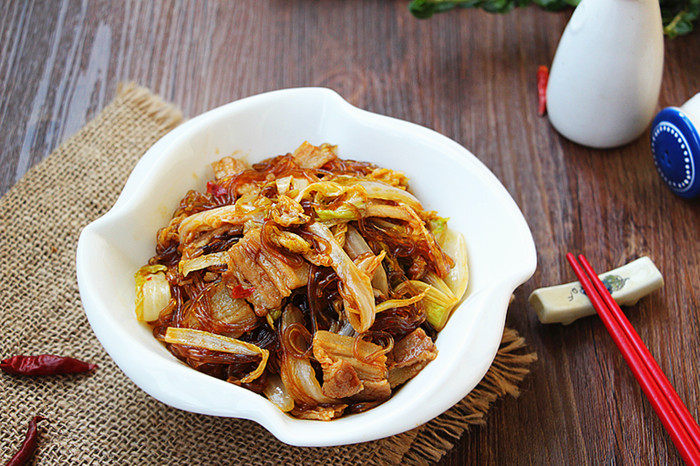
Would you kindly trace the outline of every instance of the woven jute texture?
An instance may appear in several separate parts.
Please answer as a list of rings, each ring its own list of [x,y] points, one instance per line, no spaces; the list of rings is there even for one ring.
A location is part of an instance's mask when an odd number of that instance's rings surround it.
[[[179,111],[142,88],[126,84],[103,112],[28,173],[0,201],[0,355],[52,353],[71,355],[99,364],[99,370],[92,376],[61,376],[45,378],[23,378],[0,374],[0,460],[4,465],[23,438],[28,421],[35,413],[45,416],[36,464],[277,464],[325,463],[352,464],[424,463],[439,460],[468,427],[483,423],[486,411],[496,399],[507,394],[518,396],[517,386],[537,356],[527,352],[524,342],[513,330],[506,329],[501,347],[489,372],[474,391],[450,411],[423,426],[406,433],[378,441],[333,448],[300,448],[284,445],[254,422],[205,416],[176,410],[151,398],[132,383],[110,359],[92,333],[82,309],[76,281],[74,263],[76,242],[82,227],[106,212],[116,199],[137,159],[157,140],[183,120]]]

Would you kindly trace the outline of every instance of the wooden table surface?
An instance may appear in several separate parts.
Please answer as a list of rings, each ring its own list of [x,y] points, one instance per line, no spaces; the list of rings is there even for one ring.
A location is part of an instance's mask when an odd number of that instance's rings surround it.
[[[538,250],[538,272],[518,290],[507,323],[522,333],[540,358],[524,385],[521,398],[501,400],[490,412],[486,426],[467,433],[444,459],[444,464],[614,463],[679,464],[679,456],[598,318],[588,318],[569,326],[541,326],[526,300],[533,288],[573,280],[563,255],[570,250],[585,253],[602,271],[648,253],[666,277],[666,286],[627,312],[632,322],[696,418],[700,418],[700,252],[698,203],[679,200],[664,186],[654,170],[647,135],[621,149],[603,151],[586,149],[561,138],[536,111],[537,101],[534,80],[537,65],[550,63],[569,13],[547,13],[531,7],[502,16],[475,11],[452,12],[419,22],[408,13],[405,1],[373,0],[249,0],[226,3],[192,2],[151,2],[5,1],[0,12],[0,194],[99,111],[112,97],[119,81],[132,80],[151,88],[192,116],[235,99],[273,89],[298,86],[326,86],[334,89],[355,105],[433,128],[467,147],[497,175],[520,206],[532,230]],[[666,60],[659,106],[678,105],[700,90],[700,33],[666,41]]]

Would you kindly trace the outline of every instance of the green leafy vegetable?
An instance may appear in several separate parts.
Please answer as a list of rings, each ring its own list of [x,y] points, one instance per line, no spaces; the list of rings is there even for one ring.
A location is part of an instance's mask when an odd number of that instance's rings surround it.
[[[381,303],[376,306],[376,313],[382,312],[387,310],[406,306],[410,305],[422,300],[425,296],[427,292],[427,288],[411,298],[401,299],[390,299]]]
[[[558,11],[570,7],[576,7],[581,0],[412,0],[409,6],[411,13],[415,16],[422,19],[430,17],[434,14],[450,10],[454,8],[479,8],[492,13],[507,13],[515,8],[534,4],[548,11]],[[660,0],[660,4],[665,34],[672,38],[681,35],[687,34],[693,30],[694,24],[700,15],[700,0]]]
[[[204,269],[208,267],[227,264],[228,254],[225,250],[224,252],[213,253],[211,254],[199,256],[193,259],[182,259],[178,265],[180,273],[185,277],[192,271]]]
[[[438,240],[445,231],[447,227],[448,218],[441,217],[437,217],[428,221],[430,230],[433,234]]]
[[[136,307],[137,320],[149,322],[157,319],[161,310],[167,305],[171,298],[170,286],[165,274],[167,267],[160,265],[151,265],[142,267],[135,273]]]
[[[361,211],[365,206],[365,200],[359,197],[352,197],[340,205],[334,208],[329,208],[327,209],[316,207],[315,211],[318,217],[321,221],[336,220],[353,220],[362,216]]]
[[[454,261],[454,265],[447,276],[444,278],[444,282],[449,288],[459,301],[462,299],[467,290],[469,278],[468,259],[468,254],[465,240],[462,234],[455,231],[447,227],[439,239],[440,248]],[[425,280],[432,285],[436,285],[429,280]]]
[[[422,298],[422,304],[426,314],[427,321],[438,331],[442,330],[451,314],[452,310],[459,300],[439,277],[434,276],[431,284],[421,281],[415,280],[407,281],[397,287],[397,291],[404,291],[410,289],[416,290],[420,292],[419,296]]]
[[[168,327],[164,339],[166,343],[182,345],[214,351],[241,355],[246,356],[261,356],[261,361],[255,370],[241,379],[240,382],[245,383],[249,383],[261,376],[266,366],[269,355],[269,351],[250,343],[221,335],[199,330],[188,328],[184,328]]]

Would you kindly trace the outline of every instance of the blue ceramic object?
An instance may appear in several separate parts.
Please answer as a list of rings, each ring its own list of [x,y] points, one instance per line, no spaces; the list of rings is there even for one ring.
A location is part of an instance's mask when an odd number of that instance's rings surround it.
[[[674,193],[684,198],[693,198],[700,195],[700,178],[698,174],[698,165],[700,161],[700,129],[695,126],[689,117],[682,109],[674,107],[667,107],[657,114],[652,124],[651,135],[651,146],[655,165],[660,175]]]

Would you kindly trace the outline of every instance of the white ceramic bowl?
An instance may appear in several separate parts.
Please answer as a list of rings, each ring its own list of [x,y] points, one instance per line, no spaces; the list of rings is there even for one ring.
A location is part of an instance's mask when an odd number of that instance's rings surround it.
[[[458,402],[474,388],[488,370],[501,340],[509,298],[514,289],[532,275],[537,264],[533,238],[519,209],[495,176],[465,148],[436,132],[414,124],[364,111],[350,105],[333,91],[321,88],[301,88],[276,91],[246,98],[209,111],[180,125],[151,147],[136,166],[112,210],[83,229],[77,248],[77,274],[82,302],[92,328],[107,352],[130,379],[156,399],[179,409],[211,415],[251,419],[261,424],[281,441],[297,446],[330,446],[373,440],[407,431],[434,418]],[[294,150],[304,139],[316,144],[328,142],[338,145],[341,157],[367,161],[407,173],[413,193],[428,207],[449,218],[451,227],[465,234],[469,252],[471,281],[466,299],[437,338],[438,357],[385,403],[369,411],[328,422],[300,420],[285,415],[261,395],[193,370],[172,356],[134,316],[134,272],[153,255],[156,230],[165,225],[187,189],[203,189],[207,179],[213,176],[208,163],[239,150],[252,162]]]

